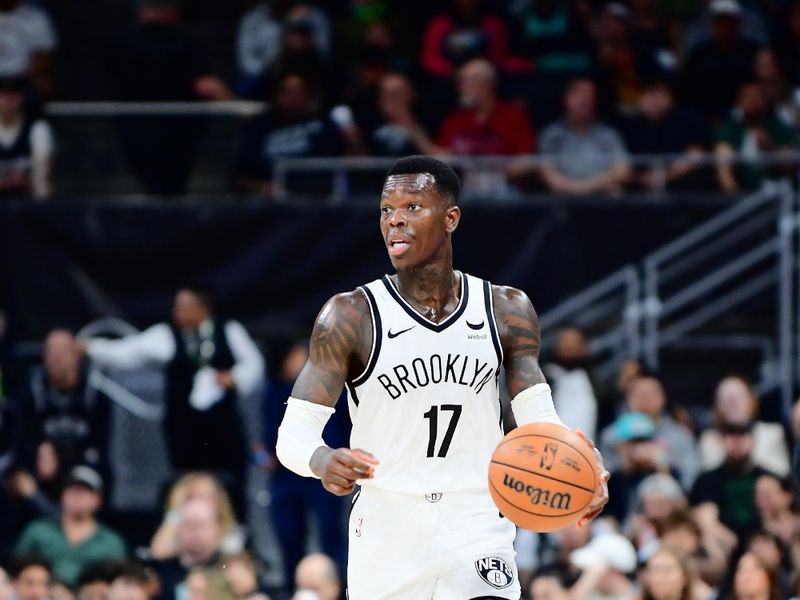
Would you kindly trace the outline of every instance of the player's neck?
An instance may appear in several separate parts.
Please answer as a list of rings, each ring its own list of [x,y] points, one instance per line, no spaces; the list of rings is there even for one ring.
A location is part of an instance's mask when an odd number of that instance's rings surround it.
[[[397,271],[397,286],[403,296],[415,304],[432,309],[435,313],[442,314],[447,305],[460,296],[460,281],[454,271],[451,258],[447,257],[448,259]]]

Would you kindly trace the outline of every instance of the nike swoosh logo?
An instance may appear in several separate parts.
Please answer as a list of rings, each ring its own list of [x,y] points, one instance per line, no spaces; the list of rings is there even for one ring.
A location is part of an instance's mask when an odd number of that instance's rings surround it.
[[[483,328],[485,321],[483,321],[478,324],[473,324],[467,321],[466,323],[468,327],[474,330],[479,330]]]
[[[416,326],[412,326],[408,328],[397,332],[392,332],[390,329],[387,334],[389,339],[392,339],[414,328]]]

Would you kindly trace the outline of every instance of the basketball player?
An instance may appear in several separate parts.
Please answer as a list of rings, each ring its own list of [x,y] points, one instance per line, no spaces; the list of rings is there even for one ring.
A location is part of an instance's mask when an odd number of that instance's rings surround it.
[[[389,170],[380,199],[380,228],[396,273],[330,299],[317,317],[310,344],[310,356],[293,389],[279,432],[277,455],[284,465],[302,475],[320,478],[325,489],[340,496],[351,493],[358,482],[349,521],[348,599],[448,600],[519,599],[520,591],[513,549],[515,526],[499,514],[488,493],[488,465],[493,451],[503,436],[498,385],[499,370],[503,364],[517,424],[539,421],[560,422],[538,361],[540,338],[538,318],[528,297],[520,290],[494,285],[453,269],[451,237],[460,220],[458,177],[449,166],[431,157],[412,156],[400,160]],[[321,434],[344,384],[352,420],[351,450],[326,447]],[[600,460],[597,491],[581,525],[596,517],[608,499],[605,483],[609,477]]]

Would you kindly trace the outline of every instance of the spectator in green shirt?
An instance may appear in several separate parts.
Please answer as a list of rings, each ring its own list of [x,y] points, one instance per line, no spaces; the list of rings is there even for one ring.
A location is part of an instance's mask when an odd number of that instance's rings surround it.
[[[81,571],[89,564],[103,560],[123,559],[126,554],[125,544],[118,534],[97,521],[96,515],[102,504],[103,484],[101,476],[89,467],[79,466],[71,471],[61,497],[61,517],[35,520],[25,529],[16,547],[16,555],[39,554],[53,563],[53,577],[72,586],[76,584]]]
[[[782,120],[769,105],[765,91],[761,83],[754,81],[750,81],[740,85],[733,117],[719,127],[716,133],[717,177],[721,188],[730,193],[757,188],[766,177],[776,175],[778,170],[758,162],[766,153],[796,148],[797,138],[792,128]],[[744,164],[735,165],[729,161],[736,157],[746,160]]]

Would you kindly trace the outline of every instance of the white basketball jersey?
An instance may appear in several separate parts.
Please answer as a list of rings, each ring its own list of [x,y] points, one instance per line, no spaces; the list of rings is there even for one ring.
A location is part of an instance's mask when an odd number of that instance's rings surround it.
[[[362,481],[363,485],[400,493],[433,494],[444,492],[488,490],[488,467],[492,453],[503,436],[498,384],[502,353],[495,320],[489,282],[461,273],[461,298],[455,311],[441,322],[435,323],[424,317],[403,299],[388,275],[359,288],[367,298],[373,322],[373,346],[366,368],[360,376],[346,383],[352,422],[351,447],[370,451],[380,461],[373,479]]]

